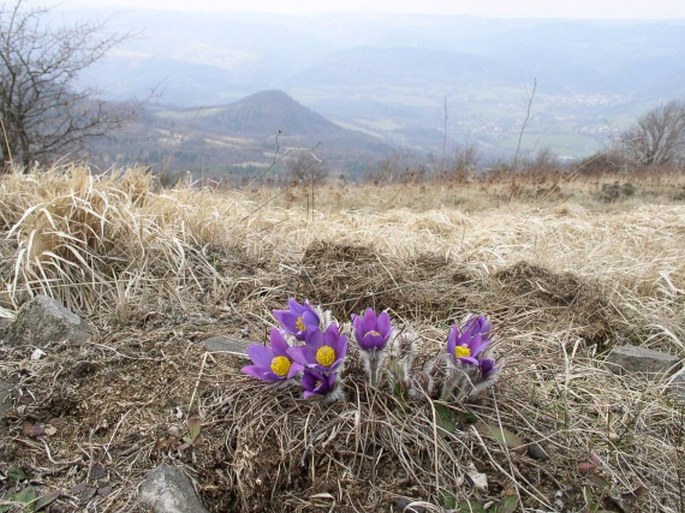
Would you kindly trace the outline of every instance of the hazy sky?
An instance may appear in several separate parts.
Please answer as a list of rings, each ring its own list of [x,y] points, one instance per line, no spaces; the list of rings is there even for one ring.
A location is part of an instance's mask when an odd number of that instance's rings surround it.
[[[378,12],[446,14],[503,17],[548,18],[641,19],[685,19],[685,1],[681,0],[372,0],[251,0],[247,1],[223,0],[63,0],[58,4],[67,7],[87,6],[92,7],[116,7],[127,9],[143,7],[195,11],[218,10],[300,14],[343,11],[373,11]]]

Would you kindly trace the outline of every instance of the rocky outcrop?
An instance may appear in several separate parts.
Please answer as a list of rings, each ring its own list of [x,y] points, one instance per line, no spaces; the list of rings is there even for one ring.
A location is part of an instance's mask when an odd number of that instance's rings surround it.
[[[50,297],[40,294],[24,304],[18,311],[15,319],[10,325],[5,338],[7,344],[13,346],[29,345],[43,348],[51,343],[68,341],[77,343],[81,343],[91,339],[95,331],[91,325]]]
[[[606,358],[605,363],[608,368],[616,374],[631,373],[637,372],[651,375],[664,374],[674,374],[680,367],[680,358],[669,354],[634,345],[626,345],[613,348]]]
[[[672,398],[677,402],[685,405],[685,369],[681,369],[682,363],[681,358],[669,354],[634,345],[624,345],[612,349],[605,359],[605,365],[616,374],[624,374],[639,373],[651,378],[669,378],[667,388]]]
[[[250,343],[243,340],[233,338],[225,336],[216,336],[203,340],[198,343],[200,345],[210,352],[226,352],[242,354],[246,354],[246,349],[249,344]]]

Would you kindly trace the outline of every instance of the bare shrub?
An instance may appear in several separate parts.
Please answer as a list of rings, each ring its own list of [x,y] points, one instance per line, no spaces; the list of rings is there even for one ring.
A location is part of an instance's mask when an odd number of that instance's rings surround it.
[[[674,164],[685,156],[685,103],[678,101],[671,101],[646,113],[639,118],[636,125],[625,131],[621,137],[621,145],[627,159],[635,164],[652,167]]]
[[[108,34],[103,25],[82,23],[57,29],[48,28],[44,18],[49,10],[44,8],[24,8],[23,1],[19,0],[13,4],[0,6],[0,114],[3,143],[0,147],[0,156],[5,163],[21,164],[25,170],[36,161],[53,162],[67,153],[81,148],[87,139],[105,134],[111,128],[119,125],[128,116],[120,109],[94,99],[94,90],[78,89],[74,83],[80,72],[100,59],[126,36]]]

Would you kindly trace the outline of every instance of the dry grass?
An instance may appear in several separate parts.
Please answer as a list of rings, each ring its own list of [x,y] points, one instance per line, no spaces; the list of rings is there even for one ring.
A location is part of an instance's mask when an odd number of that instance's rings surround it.
[[[50,348],[45,359],[29,362],[30,349],[1,349],[0,377],[23,391],[0,438],[0,473],[15,465],[33,472],[41,492],[65,491],[59,501],[67,510],[134,511],[135,484],[158,463],[172,460],[191,473],[210,511],[398,511],[411,500],[429,502],[437,512],[455,497],[465,511],[487,503],[501,513],[510,496],[525,513],[554,511],[556,497],[567,511],[599,510],[685,512],[684,424],[682,407],[671,401],[666,381],[614,376],[602,366],[602,353],[617,343],[635,343],[685,356],[685,211],[682,176],[633,179],[636,194],[610,202],[600,198],[603,184],[613,184],[616,178],[481,183],[330,186],[315,190],[315,211],[308,207],[305,190],[218,191],[181,186],[163,191],[140,170],[94,178],[84,168],[68,167],[25,176],[8,174],[0,178],[0,220],[3,232],[0,269],[5,285],[0,305],[9,314],[31,295],[47,291],[91,319],[101,333],[91,346]],[[492,394],[469,406],[410,401],[368,388],[349,368],[347,401],[328,406],[300,401],[296,389],[270,390],[239,375],[235,359],[205,353],[192,342],[220,333],[263,340],[271,309],[281,306],[291,294],[324,304],[341,319],[368,306],[384,308],[425,335],[427,347],[439,347],[449,325],[469,310],[492,315],[497,331],[497,348],[508,367]],[[504,427],[526,443],[540,445],[551,459],[537,460],[522,448],[496,441],[481,430],[483,424]],[[70,490],[78,483],[97,484],[90,476],[95,463],[105,467],[112,494],[85,499]],[[30,438],[22,429],[23,424],[48,423],[52,418],[59,427],[51,437]],[[476,491],[465,474],[470,462],[489,477],[488,491]],[[200,419],[201,435],[185,448],[183,440],[190,418]],[[587,475],[578,471],[596,452],[602,466]]]

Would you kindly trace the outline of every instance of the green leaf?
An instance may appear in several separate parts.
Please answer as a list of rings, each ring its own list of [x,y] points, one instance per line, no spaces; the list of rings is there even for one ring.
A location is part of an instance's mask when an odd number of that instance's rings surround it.
[[[456,420],[460,423],[465,425],[469,425],[477,423],[479,419],[473,412],[467,411],[463,411],[456,414]]]
[[[200,434],[202,430],[202,424],[200,419],[196,418],[192,418],[187,421],[188,434],[183,438],[187,443],[191,444],[197,439]]]
[[[603,477],[596,474],[593,474],[588,477],[588,481],[589,481],[596,486],[601,489],[605,489],[610,488],[611,484],[608,480]]]
[[[27,487],[16,493],[9,498],[8,501],[26,505],[21,510],[22,513],[30,513],[35,511],[35,503],[37,496],[36,490],[32,487]],[[13,511],[15,511],[16,505],[12,506],[4,506],[0,509],[0,513],[7,513]]]
[[[447,434],[453,434],[457,428],[455,420],[455,412],[444,405],[440,404],[435,404],[437,427],[443,431],[442,435]]]
[[[590,511],[596,511],[597,507],[597,505],[595,502],[594,497],[592,493],[587,487],[583,487],[582,491],[584,502],[585,500],[586,505]]]
[[[53,492],[42,496],[36,501],[35,506],[35,512],[39,511],[52,503],[56,500],[61,496],[61,492]]]
[[[481,435],[493,438],[506,447],[513,450],[520,450],[525,449],[525,444],[517,435],[506,429],[500,426],[488,424],[480,424],[475,427]]]
[[[404,388],[401,382],[400,383],[399,381],[394,383],[393,388],[393,394],[400,402],[405,401],[405,397]]]
[[[516,511],[518,500],[517,496],[513,495],[506,495],[502,500],[497,506],[496,513],[513,513]]]
[[[470,499],[468,499],[459,503],[459,513],[485,513],[485,507],[480,503]]]
[[[448,510],[455,509],[457,505],[457,500],[455,494],[449,491],[444,491],[442,495],[443,495],[443,504],[444,508]]]
[[[8,469],[7,474],[7,479],[11,481],[18,482],[28,479],[29,477],[24,471],[24,470],[19,467],[12,466]]]

